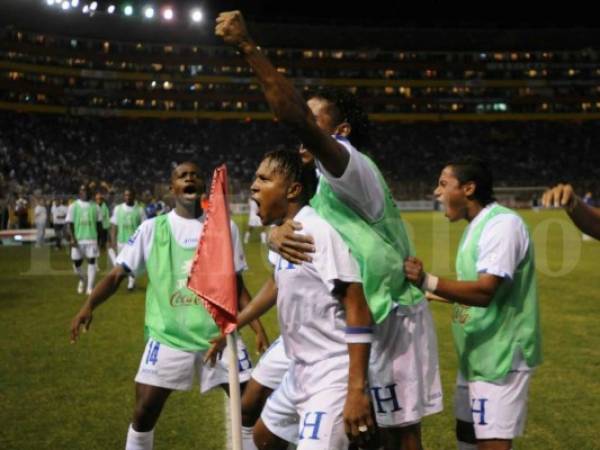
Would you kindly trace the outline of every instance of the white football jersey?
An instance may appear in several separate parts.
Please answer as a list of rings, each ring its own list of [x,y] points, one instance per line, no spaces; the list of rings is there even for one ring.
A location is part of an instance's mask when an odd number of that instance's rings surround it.
[[[347,345],[345,341],[345,315],[341,302],[332,295],[336,280],[344,282],[361,282],[359,268],[350,251],[338,233],[309,206],[304,206],[293,219],[302,224],[303,232],[313,237],[316,251],[313,255],[313,261],[297,265],[291,263],[276,254],[274,260],[274,275],[278,290],[277,304],[279,324],[288,357],[295,362],[310,364],[347,353]]]

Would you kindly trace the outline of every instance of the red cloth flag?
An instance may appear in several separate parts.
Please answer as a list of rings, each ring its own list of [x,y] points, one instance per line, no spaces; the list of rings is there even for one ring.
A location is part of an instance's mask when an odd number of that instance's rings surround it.
[[[229,212],[227,197],[227,167],[223,165],[215,169],[210,190],[209,202],[202,234],[192,265],[188,279],[188,288],[202,299],[206,308],[224,335],[235,331],[237,321],[238,303],[236,276],[234,265]]]

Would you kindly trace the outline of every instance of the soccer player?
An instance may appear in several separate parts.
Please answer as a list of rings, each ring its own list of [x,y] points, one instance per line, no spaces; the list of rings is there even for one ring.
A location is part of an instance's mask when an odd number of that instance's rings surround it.
[[[420,423],[423,416],[442,411],[442,397],[437,358],[437,345],[431,314],[422,292],[407,282],[403,272],[403,261],[413,251],[402,221],[386,184],[376,166],[350,143],[349,136],[357,141],[366,122],[365,115],[359,108],[354,97],[348,93],[319,93],[305,102],[289,80],[281,75],[261,52],[248,33],[239,11],[222,13],[217,19],[216,34],[239,50],[261,83],[267,100],[276,117],[291,128],[303,143],[303,154],[307,162],[314,156],[321,173],[319,188],[310,205],[338,231],[360,264],[362,281],[373,319],[377,322],[371,354],[369,381],[377,420],[386,449],[421,450]],[[289,261],[295,263],[311,258],[302,255],[288,235],[278,247],[278,251]]]
[[[99,248],[102,250],[106,250],[106,244],[108,240],[108,236],[110,225],[110,212],[106,202],[103,196],[100,192],[97,192],[95,198],[96,204],[99,206],[101,214],[101,221],[102,225],[99,230],[98,241]]]
[[[263,228],[261,221],[257,214],[258,210],[256,203],[249,198],[248,204],[249,208],[247,229],[244,235],[244,244],[248,244],[250,237],[253,233],[254,230],[258,230],[260,234],[261,243],[266,244],[266,233]]]
[[[127,435],[126,450],[147,450],[153,447],[153,430],[166,401],[173,390],[190,390],[195,372],[199,376],[201,393],[220,385],[227,391],[227,361],[222,359],[214,369],[203,365],[204,352],[209,348],[210,341],[219,335],[219,330],[200,299],[187,287],[188,274],[203,227],[204,220],[199,200],[204,184],[196,164],[188,162],[178,165],[172,172],[170,189],[177,207],[169,213],[143,222],[118,256],[116,265],[94,290],[71,323],[71,340],[76,341],[82,326],[89,329],[93,310],[116,292],[121,281],[130,274],[139,275],[145,271],[148,275],[145,326],[147,341],[136,378],[136,403],[132,422]],[[241,274],[246,265],[237,227],[232,221],[231,228],[240,304],[246,304],[249,299]],[[243,384],[249,378],[251,363],[248,353],[242,343],[238,341],[238,355],[240,370],[240,380]],[[243,449],[255,448],[247,438]]]
[[[287,356],[291,361],[281,383],[268,399],[254,430],[254,441],[260,450],[286,449],[289,442],[296,443],[301,450],[315,449],[344,450],[349,446],[348,436],[358,437],[373,426],[367,389],[367,371],[372,330],[370,313],[362,291],[358,266],[339,234],[308,205],[316,186],[316,176],[313,168],[304,166],[298,153],[280,150],[268,153],[260,164],[251,188],[252,198],[259,207],[258,215],[265,226],[294,218],[314,237],[317,249],[312,262],[294,266],[279,255],[275,256],[273,278],[277,288],[278,318]]]
[[[36,227],[36,247],[41,247],[44,243],[46,226],[47,222],[47,210],[43,199],[39,198],[36,201],[36,205],[34,209],[34,223]]]
[[[583,233],[596,239],[600,240],[600,210],[585,202],[581,198],[575,194],[573,187],[569,184],[559,184],[543,193],[542,203],[544,207],[563,207],[573,222]]]
[[[102,226],[102,220],[100,207],[95,203],[90,201],[91,197],[91,191],[89,185],[84,184],[79,187],[79,199],[69,205],[67,212],[66,221],[69,225],[71,252],[71,257],[73,264],[74,271],[79,277],[77,292],[81,294],[86,290],[87,295],[91,294],[94,284],[97,270],[96,263],[96,259],[99,255],[98,242],[98,233]],[[83,258],[87,258],[87,290],[85,287],[86,278],[83,273],[82,268]]]
[[[54,228],[55,234],[56,246],[57,250],[62,248],[62,242],[64,235],[64,231],[67,213],[68,209],[63,199],[58,198],[55,205],[54,204],[51,209],[52,223]]]
[[[117,253],[121,252],[127,242],[135,232],[139,226],[146,218],[144,210],[135,200],[135,193],[132,188],[124,190],[124,202],[118,205],[113,209],[113,213],[110,220],[111,224],[111,244]],[[128,290],[133,290],[135,283],[135,277],[131,273],[128,278]]]
[[[452,329],[459,367],[455,397],[456,431],[459,450],[511,450],[513,439],[523,433],[525,421],[529,381],[534,369],[541,361],[539,313],[533,244],[528,230],[522,219],[513,211],[498,204],[494,199],[492,174],[484,163],[475,159],[449,163],[442,171],[434,194],[444,206],[446,217],[452,222],[465,219],[468,223],[460,242],[456,260],[457,280],[444,279],[425,272],[421,261],[413,257],[406,259],[405,271],[411,282],[425,290],[453,302]]]

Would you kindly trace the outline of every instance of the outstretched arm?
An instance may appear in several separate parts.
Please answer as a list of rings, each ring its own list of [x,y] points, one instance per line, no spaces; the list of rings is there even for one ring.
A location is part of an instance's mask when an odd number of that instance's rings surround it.
[[[249,323],[255,334],[256,342],[256,349],[259,354],[264,352],[269,346],[269,339],[259,318],[257,318]],[[241,274],[237,274],[237,286],[240,291],[238,296],[239,308],[240,310],[244,310],[250,303],[250,295],[246,288]]]
[[[277,119],[291,127],[305,145],[322,164],[328,172],[337,177],[342,176],[349,161],[349,153],[327,133],[319,128],[313,115],[302,96],[295,88],[292,83],[281,74],[277,70],[261,51],[248,32],[242,15],[239,11],[221,12],[216,21],[215,34],[223,38],[226,43],[236,47],[254,71],[263,88],[266,99]]]
[[[267,312],[270,308],[276,304],[277,296],[277,288],[273,277],[271,276],[251,301],[245,305],[238,315],[238,319],[237,328],[238,330],[249,324]],[[225,336],[221,336],[212,341],[212,345],[204,357],[204,361],[214,365],[219,353],[222,351],[226,344]]]
[[[73,319],[71,323],[71,343],[75,342],[79,336],[82,326],[85,333],[89,329],[93,318],[92,313],[94,309],[105,301],[116,292],[122,280],[129,275],[122,265],[117,265],[112,269],[110,273],[97,284],[88,298],[78,313]]]
[[[556,186],[546,191],[543,196],[542,203],[544,207],[563,207],[575,225],[583,232],[595,238],[600,240],[600,209],[594,208],[584,203],[575,193],[571,184],[559,184]]]
[[[408,257],[405,261],[404,268],[407,279],[415,285],[444,299],[470,306],[487,307],[490,303],[493,297],[503,280],[503,278],[493,275],[482,273],[476,281],[465,281],[451,280],[437,277],[424,271],[423,264],[420,260],[414,257]]]

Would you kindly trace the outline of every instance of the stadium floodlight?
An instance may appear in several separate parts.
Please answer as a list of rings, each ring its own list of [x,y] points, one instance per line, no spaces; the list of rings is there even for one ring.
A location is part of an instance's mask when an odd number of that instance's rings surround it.
[[[64,0],[61,4],[62,11],[63,10],[67,11],[70,7],[70,4],[68,0]]]
[[[71,7],[75,8],[78,7],[79,3],[79,0],[71,0],[70,5],[71,3]]]
[[[115,5],[112,4],[107,7],[107,12],[108,14],[112,14],[114,13],[116,8]]]
[[[201,22],[203,18],[203,14],[201,10],[197,8],[196,8],[191,11],[190,16],[193,22],[197,23]]]
[[[98,3],[95,1],[93,1],[90,5],[89,9],[91,10],[89,11],[96,11],[97,7],[98,7]]]
[[[169,21],[173,19],[174,15],[173,9],[171,7],[167,7],[163,10],[162,14],[164,19],[168,21]]]
[[[89,5],[85,4],[82,9],[82,11],[85,15],[86,14],[89,12]]]
[[[55,0],[46,0],[47,5],[49,6],[53,6],[55,4]]]
[[[133,7],[130,5],[125,5],[123,10],[125,15],[127,16],[131,16],[133,13]]]
[[[154,8],[150,7],[152,6],[148,6],[144,8],[144,16],[148,19],[149,19],[153,18],[155,13]]]

